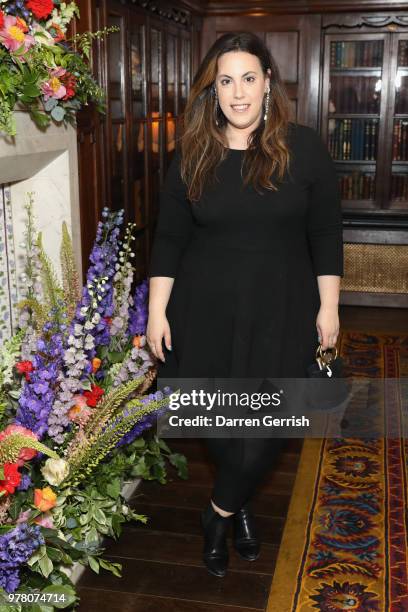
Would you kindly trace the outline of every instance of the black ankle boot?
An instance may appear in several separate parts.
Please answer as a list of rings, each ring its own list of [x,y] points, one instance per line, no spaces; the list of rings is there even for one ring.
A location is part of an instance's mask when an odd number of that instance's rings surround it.
[[[253,561],[258,558],[260,550],[260,543],[255,526],[255,520],[248,504],[245,504],[240,510],[233,515],[233,544],[240,556],[246,560]]]
[[[223,517],[214,510],[211,503],[201,512],[201,524],[204,531],[204,539],[203,560],[209,572],[214,575],[220,577],[225,576],[228,564],[229,557],[226,539],[227,530],[231,520],[231,516]]]

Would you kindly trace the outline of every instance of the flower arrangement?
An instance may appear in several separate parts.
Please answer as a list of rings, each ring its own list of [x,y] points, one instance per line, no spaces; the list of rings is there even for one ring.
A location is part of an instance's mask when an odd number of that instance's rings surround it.
[[[147,280],[132,290],[134,267],[132,261],[133,224],[128,224],[121,239],[123,211],[114,212],[104,209],[91,256],[85,286],[80,290],[70,236],[64,223],[60,255],[62,275],[61,283],[43,247],[41,234],[36,234],[31,199],[28,204],[24,249],[24,297],[19,304],[19,327],[15,335],[6,341],[0,352],[0,606],[8,594],[25,594],[14,609],[22,611],[34,609],[24,605],[26,593],[57,593],[64,596],[64,605],[52,604],[60,609],[76,602],[75,588],[69,577],[69,568],[76,561],[98,572],[101,566],[120,576],[120,565],[102,559],[101,536],[119,537],[122,522],[132,520],[146,522],[147,517],[132,510],[120,493],[124,479],[137,476],[166,482],[165,458],[175,466],[180,477],[187,478],[185,457],[172,451],[151,429],[158,416],[168,409],[170,390],[148,392],[157,372],[155,361],[146,343],[147,301]],[[53,606],[48,602],[43,609],[52,610]]]
[[[16,127],[13,111],[18,103],[24,110],[29,111],[32,118],[39,127],[46,128],[52,120],[58,123],[68,123],[75,124],[75,112],[92,101],[100,112],[105,112],[104,92],[93,78],[88,64],[92,40],[103,36],[118,28],[112,27],[96,32],[86,32],[67,39],[67,29],[72,19],[79,16],[79,10],[74,2],[67,3],[56,0],[0,0],[0,130],[10,135],[16,135]]]

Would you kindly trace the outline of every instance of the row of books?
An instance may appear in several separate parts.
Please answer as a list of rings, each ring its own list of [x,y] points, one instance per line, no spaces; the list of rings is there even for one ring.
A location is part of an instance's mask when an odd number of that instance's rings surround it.
[[[375,161],[377,156],[377,149],[379,122],[377,118],[371,119],[366,118],[362,119],[329,119],[329,129],[328,148],[333,159],[340,160],[352,160]]]
[[[401,40],[399,41],[398,52],[398,66],[408,66],[408,40]]]
[[[370,113],[374,114],[379,113],[380,107],[380,92],[376,92],[376,86],[378,81],[378,77],[362,77],[346,75],[331,75],[330,80],[330,112],[341,113]]]
[[[392,200],[403,201],[408,201],[408,175],[398,174],[393,174],[391,178],[391,194],[390,196]]]
[[[372,173],[366,173],[359,171],[354,171],[348,174],[343,174],[339,175],[339,190],[342,200],[375,200],[375,175]],[[391,189],[390,198],[395,201],[408,201],[408,175],[404,174],[393,174],[391,178]]]
[[[408,161],[408,120],[406,119],[394,120],[393,137],[393,160],[398,161]]]
[[[376,40],[374,41],[336,41],[331,43],[330,52],[330,67],[337,68],[372,67],[381,67],[383,59],[383,40]]]
[[[353,171],[352,173],[348,174],[339,175],[339,191],[343,200],[350,200],[373,199],[375,198],[375,175],[372,173],[365,173],[358,171]]]

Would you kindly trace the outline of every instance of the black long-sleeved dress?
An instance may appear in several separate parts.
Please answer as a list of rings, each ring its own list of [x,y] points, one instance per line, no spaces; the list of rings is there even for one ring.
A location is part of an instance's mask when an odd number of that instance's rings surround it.
[[[179,175],[180,152],[174,154],[161,193],[159,215],[150,262],[149,277],[164,276],[175,278],[166,313],[172,333],[172,351],[167,350],[163,342],[166,363],[159,362],[159,377],[304,377],[318,345],[316,319],[320,304],[317,280],[318,275],[343,275],[343,249],[341,203],[334,163],[320,135],[312,128],[290,122],[287,142],[292,156],[290,167],[277,191],[265,191],[261,196],[251,185],[244,188],[241,173],[244,150],[228,149],[227,156],[217,169],[218,183],[205,187],[200,201],[193,205],[186,199],[186,188]]]

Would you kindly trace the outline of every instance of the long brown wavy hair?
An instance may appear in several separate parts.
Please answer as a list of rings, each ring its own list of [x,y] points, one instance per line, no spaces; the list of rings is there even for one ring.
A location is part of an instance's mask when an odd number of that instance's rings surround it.
[[[289,121],[289,107],[290,103],[277,66],[267,47],[258,36],[250,32],[229,32],[218,38],[207,53],[194,78],[182,118],[181,143],[181,177],[187,187],[187,197],[192,202],[200,199],[206,181],[214,181],[216,177],[216,168],[227,154],[228,143],[222,129],[227,125],[227,119],[215,99],[214,92],[218,58],[224,53],[232,51],[245,51],[258,57],[265,77],[270,69],[270,88],[269,111],[265,122],[262,117],[258,126],[248,138],[248,147],[245,151],[243,163],[245,168],[244,185],[252,184],[257,192],[262,193],[262,188],[275,191],[279,188],[271,182],[270,177],[276,171],[277,180],[282,180],[290,160],[286,139]]]

